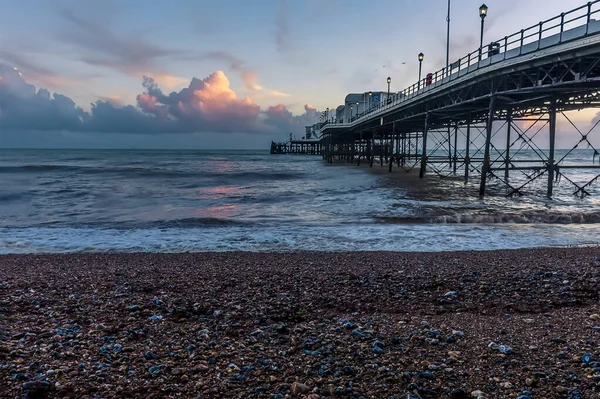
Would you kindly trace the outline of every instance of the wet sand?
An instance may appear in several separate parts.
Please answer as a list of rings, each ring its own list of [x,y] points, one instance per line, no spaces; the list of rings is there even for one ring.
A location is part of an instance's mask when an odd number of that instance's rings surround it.
[[[428,253],[283,253],[96,254],[0,256],[0,398],[36,397],[97,398],[282,398],[286,397],[423,398],[591,398],[600,396],[600,247],[476,252]]]

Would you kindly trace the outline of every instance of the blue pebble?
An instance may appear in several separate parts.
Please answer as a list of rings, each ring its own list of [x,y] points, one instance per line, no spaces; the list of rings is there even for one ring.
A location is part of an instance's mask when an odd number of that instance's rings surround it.
[[[360,338],[364,338],[365,336],[366,335],[361,332],[357,330],[353,330],[352,333],[352,335]]]
[[[321,354],[322,353],[318,350],[313,351],[305,349],[304,352],[305,355],[312,356],[320,356]]]
[[[211,357],[208,361],[209,364],[214,364],[216,363],[216,359],[212,358]]]
[[[581,360],[582,363],[590,363],[592,359],[590,354],[588,353],[584,353],[586,354],[582,355]]]

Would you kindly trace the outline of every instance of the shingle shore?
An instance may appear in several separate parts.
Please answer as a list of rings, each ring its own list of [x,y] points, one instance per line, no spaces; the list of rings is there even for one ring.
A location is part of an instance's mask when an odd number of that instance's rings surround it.
[[[428,253],[280,253],[116,254],[21,255],[0,256],[0,398],[40,397],[93,398],[282,398],[286,397],[425,398],[591,398],[600,396],[600,247],[478,252]]]

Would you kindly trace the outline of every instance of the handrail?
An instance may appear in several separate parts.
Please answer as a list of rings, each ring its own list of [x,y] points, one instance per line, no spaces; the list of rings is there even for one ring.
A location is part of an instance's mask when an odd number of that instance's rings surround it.
[[[458,78],[474,72],[493,63],[506,60],[509,52],[519,49],[515,57],[531,52],[531,50],[523,51],[530,44],[537,43],[537,48],[532,51],[540,50],[543,40],[558,35],[558,42],[543,48],[548,48],[563,43],[563,39],[566,25],[571,25],[575,22],[585,18],[585,24],[569,27],[569,30],[585,26],[584,37],[589,35],[589,26],[593,16],[600,13],[600,7],[592,12],[593,5],[598,5],[600,0],[594,0],[572,10],[538,23],[511,35],[502,38],[487,45],[483,46],[461,58],[457,61],[430,74],[416,83],[395,94],[390,102],[388,98],[385,103],[380,103],[363,113],[351,118],[350,123],[329,123],[335,126],[349,126],[359,120],[385,109],[391,108],[403,102],[424,94],[430,89],[442,86]],[[502,59],[494,61],[493,57],[503,55]],[[554,30],[557,32],[545,36],[543,34]],[[577,16],[573,15],[583,10],[587,11]],[[549,26],[547,24],[558,20],[557,24]],[[329,124],[324,122],[321,128]]]

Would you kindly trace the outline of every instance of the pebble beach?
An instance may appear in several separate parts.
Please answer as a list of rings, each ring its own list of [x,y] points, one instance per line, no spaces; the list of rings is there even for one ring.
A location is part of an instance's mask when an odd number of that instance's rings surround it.
[[[0,255],[0,398],[314,398],[341,397],[364,398],[589,398],[600,397],[600,248],[596,247],[467,252],[419,253],[363,252],[317,253],[249,253]]]

